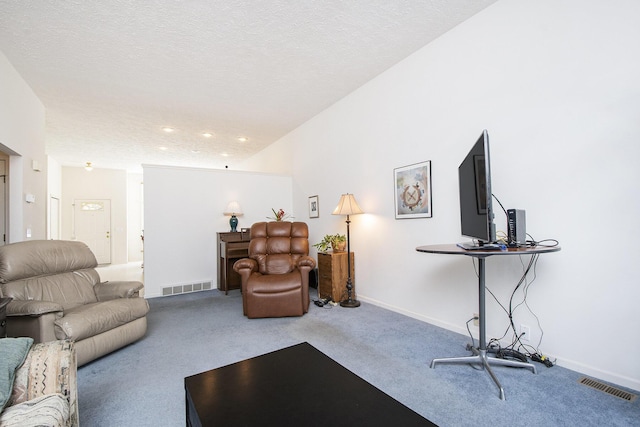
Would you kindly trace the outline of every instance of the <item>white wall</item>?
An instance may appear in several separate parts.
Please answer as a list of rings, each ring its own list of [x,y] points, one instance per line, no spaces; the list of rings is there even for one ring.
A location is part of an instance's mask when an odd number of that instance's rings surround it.
[[[543,328],[523,305],[516,312],[515,322],[530,325],[535,343],[545,332],[540,350],[568,368],[640,390],[640,366],[635,355],[640,353],[638,302],[640,298],[638,279],[640,200],[638,196],[640,145],[640,56],[640,3],[636,1],[547,1],[502,0],[462,24],[332,106],[244,165],[260,171],[270,158],[293,155],[294,209],[305,210],[308,195],[320,196],[320,218],[311,220],[313,239],[344,229],[344,219],[330,215],[341,193],[353,192],[366,214],[352,217],[352,245],[356,258],[356,281],[359,298],[465,334],[465,323],[477,309],[477,280],[469,258],[416,253],[416,245],[460,242],[456,168],[484,127],[490,132],[494,191],[506,208],[526,209],[528,232],[536,239],[558,238],[562,252],[541,256],[527,301]],[[393,168],[427,160],[432,160],[434,217],[429,219],[395,220],[393,210]],[[488,260],[487,284],[504,305],[522,271],[521,259],[513,257]],[[488,299],[488,336],[501,337],[508,323],[500,306]],[[497,215],[497,228],[505,231],[505,218]]]
[[[8,242],[15,242],[27,239],[46,239],[47,177],[47,162],[44,143],[45,110],[43,105],[5,56],[0,51],[0,151],[10,155],[9,170],[9,217]],[[25,203],[25,196],[28,193],[35,196],[35,203]],[[32,170],[32,163],[35,159],[41,167],[40,172]],[[31,237],[27,238],[27,230],[31,232]]]
[[[110,200],[111,210],[111,230],[110,234],[111,246],[111,264],[120,264],[128,262],[127,251],[127,245],[128,241],[127,230],[127,174],[125,170],[119,170],[95,168],[90,172],[78,167],[62,167],[62,184],[61,217],[62,221],[61,234],[63,240],[70,240],[76,238],[73,234],[73,205],[75,200],[84,199],[105,199]]]
[[[222,214],[230,201],[238,201],[245,215],[239,217],[238,229],[250,227],[254,222],[265,221],[272,215],[271,209],[281,208],[297,217],[296,212],[292,210],[292,181],[290,176],[220,170],[143,165],[144,181],[144,220],[145,244],[144,253],[145,297],[162,296],[162,288],[179,285],[211,281],[213,287],[217,287],[217,270],[216,233],[230,231],[229,218]]]

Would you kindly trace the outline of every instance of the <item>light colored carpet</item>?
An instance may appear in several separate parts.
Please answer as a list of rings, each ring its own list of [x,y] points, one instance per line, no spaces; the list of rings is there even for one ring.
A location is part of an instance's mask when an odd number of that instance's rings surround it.
[[[499,400],[498,390],[486,372],[464,365],[439,365],[434,370],[428,367],[432,358],[469,355],[465,348],[469,338],[367,303],[356,309],[337,307],[326,309],[311,305],[309,313],[300,318],[247,319],[243,316],[240,291],[231,291],[228,296],[215,290],[149,300],[148,333],[142,340],[80,368],[78,374],[80,425],[87,426],[185,426],[184,377],[195,374],[306,341],[364,379],[440,426],[489,426],[515,424],[554,426],[637,426],[640,419],[640,398],[631,403],[578,384],[580,374],[557,366],[550,369],[538,364],[538,375],[523,369],[496,367],[494,371],[505,389],[506,401]],[[308,416],[326,420],[326,425],[338,426],[340,421],[331,418],[331,403],[327,401],[327,412]],[[323,373],[309,365],[309,382]]]

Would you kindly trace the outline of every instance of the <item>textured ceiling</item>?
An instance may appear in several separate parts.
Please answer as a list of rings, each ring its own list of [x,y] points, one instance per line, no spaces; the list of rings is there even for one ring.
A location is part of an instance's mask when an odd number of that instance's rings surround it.
[[[89,160],[95,167],[140,170],[141,163],[218,168],[240,162],[268,145],[434,39],[497,0],[275,0],[269,1],[219,0],[46,0],[34,1],[0,0],[0,49],[45,105],[47,154],[67,166],[80,166]],[[166,125],[175,129],[171,134],[161,131]],[[248,142],[238,142],[240,136],[248,137]],[[201,135],[206,131],[214,135],[208,138]]]

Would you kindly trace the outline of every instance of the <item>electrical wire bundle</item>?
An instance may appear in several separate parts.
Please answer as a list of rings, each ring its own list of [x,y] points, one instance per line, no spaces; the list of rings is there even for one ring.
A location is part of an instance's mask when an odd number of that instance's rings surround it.
[[[497,346],[496,353],[496,357],[512,358],[526,361],[527,357],[536,362],[544,363],[548,368],[555,364],[540,352],[539,347],[542,341],[544,335],[544,331],[541,325],[538,317],[527,303],[527,297],[529,288],[536,278],[536,266],[539,258],[539,254],[533,254],[527,264],[523,264],[524,271],[519,281],[516,285],[510,296],[508,309],[502,306],[494,294],[489,290],[493,297],[503,309],[507,315],[509,320],[508,326],[501,339],[491,339],[488,347]],[[513,319],[515,310],[522,305],[526,306],[535,319],[541,334],[536,346],[524,343],[522,338],[524,333],[518,333]],[[500,342],[508,333],[510,329],[513,333],[513,339],[510,345],[503,347],[500,346]],[[519,288],[524,294],[522,301],[514,305],[514,299]],[[532,246],[540,246],[540,243],[532,239]],[[532,280],[527,280],[531,271],[533,275]],[[553,241],[552,246],[557,245],[557,241]]]
[[[536,278],[536,274],[535,270],[539,258],[539,254],[532,254],[530,259],[526,266],[523,262],[523,274],[513,290],[510,297],[508,309],[504,307],[490,289],[486,287],[487,290],[502,309],[508,315],[509,323],[502,337],[490,339],[487,345],[487,352],[494,353],[500,358],[519,360],[525,362],[527,361],[527,357],[534,361],[542,363],[549,367],[556,364],[538,350],[542,341],[544,333],[538,317],[529,306],[527,302],[527,296],[529,288]],[[523,304],[527,307],[528,311],[533,315],[541,332],[540,338],[536,346],[524,343],[522,338],[525,333],[518,333],[513,320],[515,310]],[[560,243],[554,239],[547,239],[540,241],[536,241],[532,236],[527,233],[527,235],[531,240],[526,240],[526,246],[531,247],[541,246],[546,247],[554,247]],[[510,330],[513,332],[513,340],[508,346],[504,347],[499,343],[506,337]],[[514,299],[519,289],[521,288],[524,296],[521,302],[514,305]],[[508,215],[506,210],[498,198],[493,193],[492,196],[498,203],[507,217]],[[505,242],[508,240],[505,232],[500,232],[500,240]],[[469,326],[469,322],[476,318],[472,318],[467,323],[467,329],[474,345]],[[532,280],[527,280],[531,271],[533,275]],[[522,255],[520,258],[522,263]]]
[[[538,317],[529,306],[527,302],[527,295],[529,288],[536,278],[536,274],[535,270],[539,258],[539,254],[532,254],[527,264],[523,263],[523,274],[511,293],[507,309],[487,286],[486,289],[506,314],[510,322],[501,338],[492,338],[487,344],[487,351],[490,353],[495,353],[496,357],[500,358],[516,360],[526,362],[528,358],[536,362],[542,363],[549,368],[556,363],[545,356],[538,350],[543,338],[544,333]],[[522,338],[525,333],[518,333],[513,320],[514,313],[520,305],[525,305],[530,313],[535,317],[538,327],[542,333],[536,346],[523,342]],[[527,241],[527,245],[532,246],[546,246],[551,247],[559,245],[556,239],[548,239],[541,241],[536,241],[528,234],[526,235],[532,239]],[[513,333],[513,339],[511,343],[504,348],[500,343],[508,334],[510,329]],[[517,303],[514,300],[519,289],[522,289],[524,296],[521,302]],[[469,322],[477,318],[473,317],[467,321],[467,329],[471,338],[474,348],[475,343],[469,328]],[[531,280],[527,280],[530,273],[534,274]],[[522,263],[522,255],[520,258]]]

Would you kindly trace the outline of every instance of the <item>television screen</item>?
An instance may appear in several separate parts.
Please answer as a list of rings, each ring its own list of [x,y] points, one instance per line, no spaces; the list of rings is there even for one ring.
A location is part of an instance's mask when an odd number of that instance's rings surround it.
[[[462,235],[478,240],[478,246],[496,241],[495,230],[493,219],[490,162],[488,133],[485,129],[458,168],[459,176],[459,188],[461,229]]]

